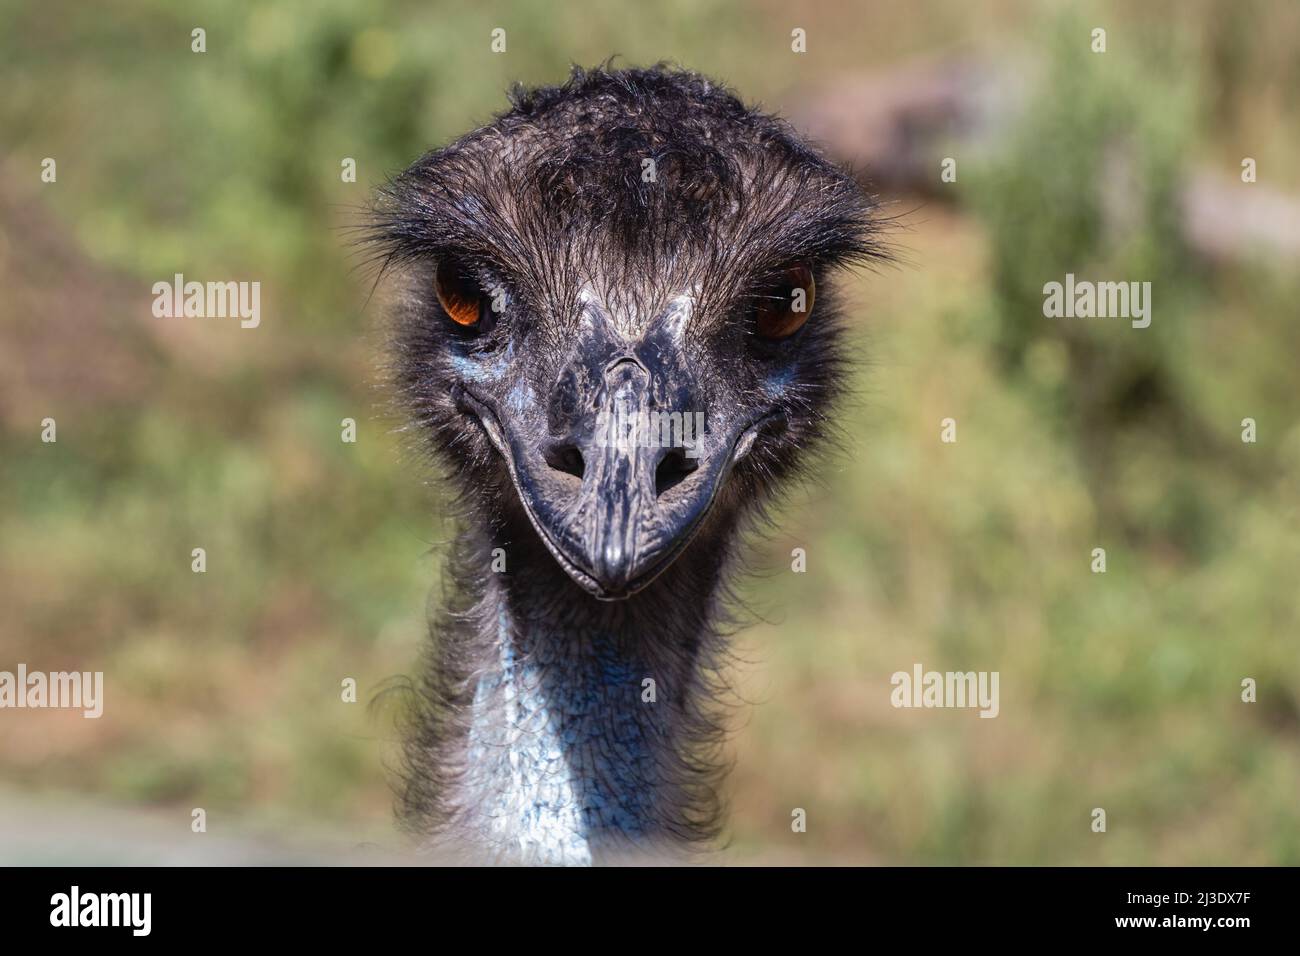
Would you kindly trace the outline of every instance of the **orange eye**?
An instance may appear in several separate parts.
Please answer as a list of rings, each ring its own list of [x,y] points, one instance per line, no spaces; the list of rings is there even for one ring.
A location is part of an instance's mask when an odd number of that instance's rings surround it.
[[[757,330],[759,335],[767,339],[778,340],[791,336],[805,324],[812,311],[815,298],[815,285],[811,269],[806,265],[799,265],[786,270],[781,279],[760,302],[757,312]]]
[[[460,265],[451,259],[445,259],[438,264],[435,280],[435,289],[439,302],[453,322],[465,327],[473,327],[479,323],[482,311],[483,294],[476,281],[464,271]]]

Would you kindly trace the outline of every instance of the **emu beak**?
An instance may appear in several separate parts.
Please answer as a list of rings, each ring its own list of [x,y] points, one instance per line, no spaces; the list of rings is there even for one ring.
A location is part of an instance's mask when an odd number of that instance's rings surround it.
[[[553,421],[539,447],[535,421],[499,415],[468,393],[463,402],[476,413],[508,465],[516,491],[533,526],[555,559],[578,584],[601,601],[627,598],[647,586],[683,552],[708,513],[733,466],[748,453],[759,429],[769,420],[737,421],[691,409],[687,400],[695,390],[681,377],[679,366],[661,368],[654,355],[637,356],[624,352],[587,373],[569,377],[558,405],[568,409],[558,435]]]

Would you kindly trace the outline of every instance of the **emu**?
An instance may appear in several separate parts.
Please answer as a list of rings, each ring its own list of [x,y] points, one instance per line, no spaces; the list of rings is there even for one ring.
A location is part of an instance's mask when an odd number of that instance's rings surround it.
[[[699,74],[663,65],[648,69],[576,69],[562,86],[512,90],[509,110],[448,146],[428,153],[380,189],[372,233],[384,270],[404,276],[393,323],[391,372],[396,395],[422,450],[439,462],[458,504],[459,530],[447,562],[445,601],[436,614],[405,737],[398,817],[425,848],[495,862],[581,864],[686,857],[713,844],[722,830],[727,645],[736,620],[728,585],[739,563],[738,542],[827,434],[846,363],[833,277],[841,268],[883,256],[876,203],[853,178],[799,139],[789,126]],[[610,439],[608,424],[676,414],[703,423],[702,433],[680,443]]]

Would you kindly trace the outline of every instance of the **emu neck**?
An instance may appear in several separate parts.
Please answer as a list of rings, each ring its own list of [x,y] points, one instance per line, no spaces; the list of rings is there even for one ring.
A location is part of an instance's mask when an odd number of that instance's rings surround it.
[[[704,786],[705,807],[699,807],[701,786],[712,773],[699,764],[701,738],[713,738],[714,730],[699,709],[700,685],[710,667],[712,586],[702,595],[696,586],[674,596],[672,578],[622,602],[600,602],[580,590],[541,549],[512,549],[520,566],[489,578],[480,601],[473,656],[478,665],[467,677],[463,772],[456,788],[454,814],[469,826],[469,838],[495,858],[525,863],[590,864],[640,851],[665,852],[691,834],[690,820],[711,817],[712,791]],[[687,602],[687,615],[672,607],[672,601]],[[708,581],[716,581],[716,562]]]

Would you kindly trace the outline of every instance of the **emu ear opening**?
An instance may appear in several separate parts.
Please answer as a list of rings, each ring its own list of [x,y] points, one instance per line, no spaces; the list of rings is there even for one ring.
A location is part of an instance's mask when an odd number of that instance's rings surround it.
[[[815,285],[811,269],[807,264],[800,264],[786,270],[772,288],[760,301],[757,311],[757,332],[761,337],[771,340],[785,339],[797,332],[807,321],[813,309],[815,298]]]
[[[473,328],[479,325],[483,314],[484,295],[477,281],[455,259],[445,258],[438,263],[435,278],[435,291],[440,304],[451,320],[459,326]]]

